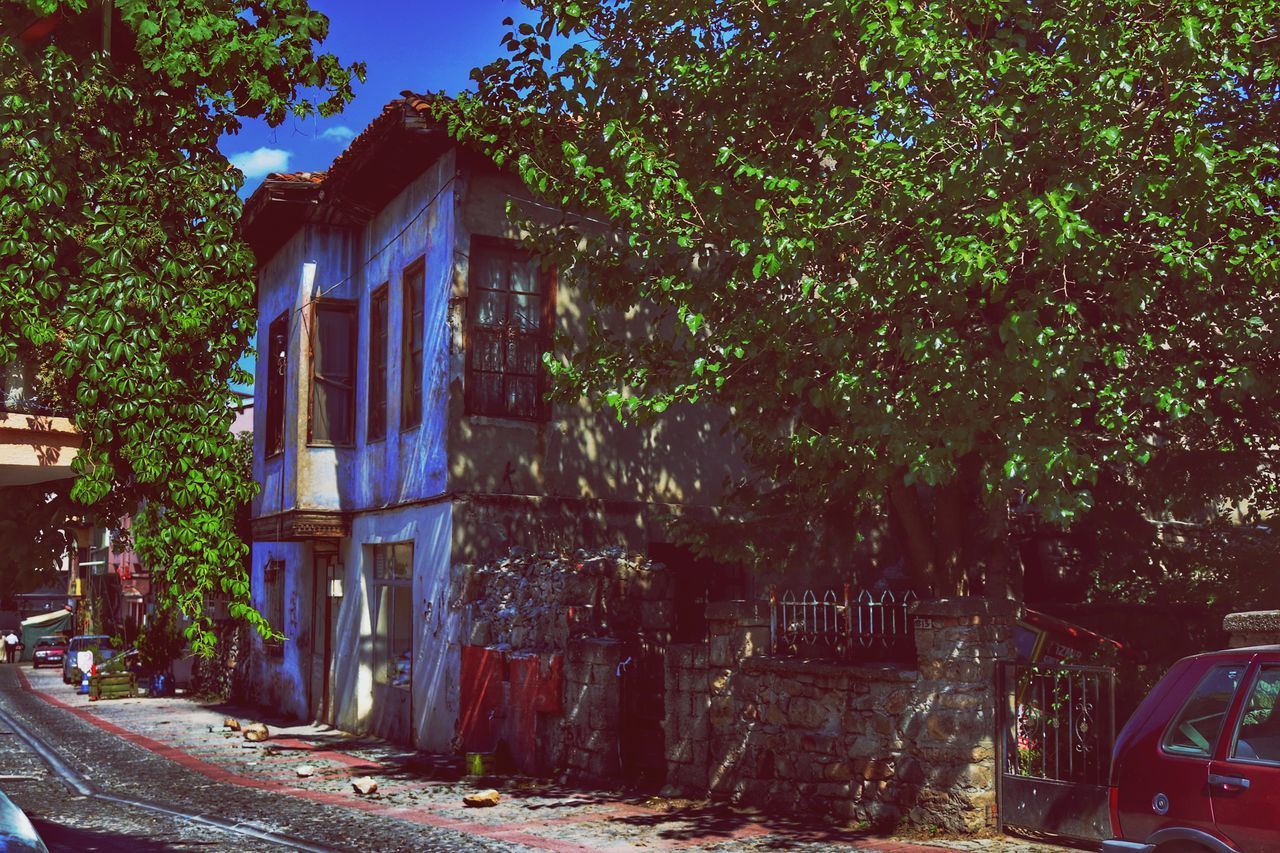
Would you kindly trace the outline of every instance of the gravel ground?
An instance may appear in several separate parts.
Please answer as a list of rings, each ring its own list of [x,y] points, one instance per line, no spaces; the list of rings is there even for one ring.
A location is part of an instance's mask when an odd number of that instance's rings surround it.
[[[618,791],[590,791],[527,779],[466,780],[453,759],[422,755],[371,737],[358,737],[324,727],[284,725],[270,719],[272,738],[254,745],[221,725],[229,715],[244,723],[263,719],[241,708],[205,706],[187,699],[129,699],[91,703],[61,683],[58,672],[23,670],[35,688],[72,708],[58,708],[22,688],[12,668],[0,665],[0,706],[23,719],[97,785],[114,793],[251,823],[260,828],[340,849],[450,851],[492,850],[613,851],[633,850],[798,851],[860,850],[884,853],[927,853],[941,849],[1019,853],[1061,853],[1069,848],[1004,838],[907,840],[871,837],[807,817],[793,818],[704,802],[640,796]],[[93,839],[124,835],[131,843],[106,848],[72,840],[64,849],[159,850],[252,850],[277,848],[171,819],[121,813],[121,808],[90,801],[72,822],[64,813],[82,805],[54,780],[0,784],[34,819],[53,820]],[[464,794],[489,785],[501,791],[501,803],[490,809],[466,809],[461,803]],[[379,791],[365,798],[355,795],[350,781],[361,775],[376,779]],[[41,776],[39,761],[27,755],[31,776]],[[304,779],[296,771],[307,764],[314,772]],[[86,717],[121,734],[113,734],[86,721]],[[24,785],[31,794],[18,801]]]

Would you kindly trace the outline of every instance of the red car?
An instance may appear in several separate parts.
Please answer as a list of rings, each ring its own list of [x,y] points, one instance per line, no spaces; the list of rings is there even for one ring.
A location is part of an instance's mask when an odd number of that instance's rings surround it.
[[[1121,731],[1113,751],[1110,794],[1112,839],[1103,842],[1103,853],[1273,853],[1280,850],[1280,682],[1280,645],[1219,651],[1190,657],[1177,662],[1144,700]]]
[[[66,652],[67,642],[65,638],[57,636],[45,636],[38,640],[33,651],[32,662],[32,668],[39,668],[43,666],[62,666]]]

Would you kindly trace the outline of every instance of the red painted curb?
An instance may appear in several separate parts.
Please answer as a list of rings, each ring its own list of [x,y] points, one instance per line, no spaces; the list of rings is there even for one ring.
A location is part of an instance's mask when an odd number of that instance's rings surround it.
[[[430,812],[433,807],[423,806],[412,809],[352,798],[348,795],[303,789],[282,782],[248,777],[196,757],[181,749],[131,731],[102,718],[87,707],[77,707],[33,687],[21,669],[16,669],[21,688],[50,705],[67,711],[103,730],[215,781],[261,790],[267,790],[318,803],[356,809],[418,824],[457,831],[469,835],[521,844],[553,853],[595,853],[597,848],[538,835],[528,831],[542,826],[584,824],[598,821],[602,824],[618,817],[662,814],[661,810],[624,803],[610,804],[607,812],[537,820],[484,825]],[[773,835],[773,830],[763,824],[748,822],[729,832],[665,842],[648,842],[647,848],[677,850],[705,843],[714,843]],[[379,770],[383,768],[359,757],[293,739],[282,738],[281,745],[303,749],[316,758],[327,758],[346,765],[348,769]],[[844,848],[867,850],[877,853],[939,853],[939,849],[895,841],[866,839],[842,842]]]

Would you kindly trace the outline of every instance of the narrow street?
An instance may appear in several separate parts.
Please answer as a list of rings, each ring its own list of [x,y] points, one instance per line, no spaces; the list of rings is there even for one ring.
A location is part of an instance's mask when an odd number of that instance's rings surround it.
[[[926,853],[930,850],[953,849],[1039,853],[1060,848],[1006,839],[913,841],[869,837],[810,818],[789,819],[713,805],[570,789],[519,779],[503,786],[503,803],[497,808],[469,811],[459,807],[466,782],[418,765],[390,743],[302,726],[278,732],[267,745],[250,744],[217,729],[224,711],[184,699],[89,702],[61,683],[58,671],[0,666],[0,788],[27,812],[51,850],[135,851],[354,850],[470,851],[525,850],[578,851],[660,849],[705,850],[860,850],[875,853]],[[371,798],[356,798],[348,779],[365,773],[380,779],[383,788]],[[35,738],[61,767],[57,773],[23,738]],[[316,769],[314,778],[293,778],[293,769],[304,760]],[[76,784],[92,789],[92,797],[75,791]]]
[[[27,813],[51,851],[91,850],[96,851],[247,851],[313,848],[331,850],[395,850],[462,851],[517,850],[519,846],[470,837],[445,829],[417,826],[393,819],[215,781],[94,726],[24,690],[15,665],[0,667],[0,712],[53,750],[58,757],[105,795],[149,803],[196,819],[77,794],[14,731],[0,721],[0,789]],[[207,818],[243,827],[250,833],[229,831],[198,822]],[[296,842],[275,844],[254,836],[258,833],[278,834]],[[63,687],[55,672],[36,674],[42,683]],[[68,698],[84,701],[65,688]]]

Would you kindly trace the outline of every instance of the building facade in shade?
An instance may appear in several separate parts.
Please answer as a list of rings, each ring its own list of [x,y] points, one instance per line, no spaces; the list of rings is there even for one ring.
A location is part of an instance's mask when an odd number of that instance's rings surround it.
[[[624,546],[643,552],[670,539],[663,522],[676,514],[714,512],[725,481],[739,470],[718,413],[689,408],[644,428],[624,427],[584,402],[550,404],[541,358],[553,335],[580,335],[585,325],[580,287],[524,251],[506,212],[508,200],[527,195],[517,179],[457,143],[431,118],[424,99],[409,95],[388,105],[326,172],[269,176],[247,203],[243,232],[258,256],[258,348],[254,416],[254,467],[262,491],[253,508],[252,581],[254,601],[283,637],[260,643],[254,662],[254,685],[264,703],[298,717],[378,734],[431,750],[448,749],[456,731],[461,632],[455,568],[521,547],[531,549]],[[643,340],[644,322],[620,318]]]

